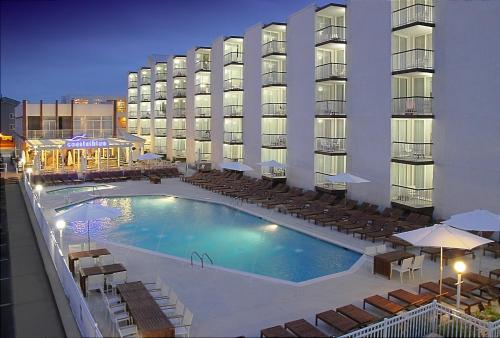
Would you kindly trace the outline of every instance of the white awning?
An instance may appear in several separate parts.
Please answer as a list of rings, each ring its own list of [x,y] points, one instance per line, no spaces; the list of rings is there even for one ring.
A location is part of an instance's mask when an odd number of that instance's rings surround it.
[[[28,147],[39,149],[60,149],[64,148],[64,146],[67,140],[63,139],[29,139],[25,142],[27,142]],[[125,147],[125,148],[133,146],[133,142],[120,138],[107,138],[98,140],[105,140],[108,142],[108,146],[104,148],[113,147]]]

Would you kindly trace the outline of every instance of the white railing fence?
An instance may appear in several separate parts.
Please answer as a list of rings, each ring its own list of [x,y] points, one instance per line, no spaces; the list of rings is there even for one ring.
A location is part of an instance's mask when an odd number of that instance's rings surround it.
[[[434,301],[434,302],[394,317],[384,319],[383,321],[377,323],[341,336],[343,338],[378,337],[423,337],[432,334],[436,334],[446,337],[498,337],[500,332],[500,320],[493,322],[487,322],[461,312],[457,310]]]
[[[68,299],[72,313],[81,333],[82,337],[103,337],[88,307],[86,302],[65,261],[64,256],[55,236],[53,231],[44,216],[40,207],[37,196],[33,192],[31,187],[26,178],[24,181],[24,189],[28,198],[31,207],[37,220],[38,225],[50,254],[65,294]]]

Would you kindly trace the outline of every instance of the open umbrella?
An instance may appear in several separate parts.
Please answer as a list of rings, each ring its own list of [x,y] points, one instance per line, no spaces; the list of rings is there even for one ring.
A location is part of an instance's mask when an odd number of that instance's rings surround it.
[[[84,203],[62,212],[57,215],[66,221],[84,221],[87,223],[88,247],[90,251],[90,221],[106,218],[114,218],[119,217],[121,213],[120,209],[109,207],[103,206],[99,204],[91,203]]]
[[[491,242],[492,241],[465,231],[454,228],[444,224],[435,224],[435,225],[397,234],[395,236],[400,238],[410,243],[415,246],[426,247],[440,247],[440,296],[442,293],[443,263],[443,247],[450,248],[464,249],[471,250],[476,247]]]
[[[245,172],[246,171],[251,171],[254,169],[250,167],[249,166],[239,162],[223,162],[219,164],[222,169],[232,170],[237,171]]]
[[[156,160],[162,158],[162,156],[154,153],[145,153],[139,156],[138,156],[137,160],[145,161],[152,160]]]
[[[332,176],[329,176],[325,179],[333,183],[342,183],[346,184],[346,196],[345,200],[347,205],[347,188],[349,183],[353,183],[355,184],[362,183],[366,183],[370,182],[369,180],[353,175],[349,173],[343,173]]]

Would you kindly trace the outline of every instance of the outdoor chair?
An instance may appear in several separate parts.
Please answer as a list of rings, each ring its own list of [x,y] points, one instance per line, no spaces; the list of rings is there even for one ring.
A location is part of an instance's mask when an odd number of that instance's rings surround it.
[[[425,257],[425,254],[421,254],[423,255],[416,256],[414,259],[412,264],[410,268],[411,272],[412,278],[415,278],[414,272],[417,271],[421,272],[420,273],[419,279],[421,280],[422,279],[423,269],[423,265]]]
[[[111,255],[102,255],[104,256],[100,256],[98,259],[100,265],[109,265],[114,263],[114,257]]]
[[[320,320],[339,331],[342,333],[346,333],[358,327],[359,323],[350,318],[343,315],[333,310],[328,310],[323,312],[316,314],[315,319],[315,325],[318,326],[318,320]]]
[[[86,289],[87,287],[87,292],[94,290],[104,290],[104,274],[99,274],[97,275],[92,275],[88,276],[87,280],[87,284]]]
[[[182,321],[177,325],[175,325],[175,334],[176,336],[189,337],[189,333],[193,318],[193,314],[187,309],[186,310],[183,317],[182,316]]]
[[[127,277],[127,272],[125,271],[121,271],[119,272],[113,273],[112,276],[111,281],[110,279],[109,284],[112,288],[114,292],[116,292],[116,288],[118,285],[126,283]]]
[[[393,290],[388,293],[388,299],[394,298],[406,304],[407,307],[415,306],[417,307],[429,303],[435,299],[435,296],[429,293],[415,294],[403,289],[399,289],[397,290]]]
[[[404,310],[404,307],[399,304],[393,302],[379,295],[376,295],[365,298],[363,301],[363,309],[367,308],[366,307],[366,304],[369,304],[374,307],[379,309],[392,315],[395,315]]]
[[[413,261],[413,257],[409,258],[403,259],[401,265],[399,265],[395,262],[391,263],[391,272],[390,274],[392,278],[392,271],[396,271],[399,272],[400,278],[401,283],[403,283],[403,273],[408,272],[409,280],[411,276],[411,268]]]
[[[163,312],[171,321],[174,320],[182,321],[182,317],[184,316],[185,306],[182,302],[179,301],[176,306],[175,309],[167,309],[163,310]]]
[[[354,305],[350,304],[349,305],[343,306],[336,309],[337,312],[342,314],[348,317],[357,322],[361,325],[367,325],[377,320],[378,320],[378,318],[370,313]]]
[[[80,269],[83,268],[91,267],[95,266],[95,259],[92,257],[83,257],[79,259],[79,263]]]
[[[163,311],[163,309],[171,308],[169,309],[175,308],[177,304],[178,298],[177,294],[173,291],[171,290],[169,293],[168,297],[167,299],[163,298],[155,298],[155,300]]]

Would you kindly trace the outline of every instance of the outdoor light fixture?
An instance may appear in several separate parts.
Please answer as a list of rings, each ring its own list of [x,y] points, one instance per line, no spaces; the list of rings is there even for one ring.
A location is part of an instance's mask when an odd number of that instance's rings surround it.
[[[466,264],[462,261],[456,261],[454,265],[454,269],[457,273],[457,284],[456,282],[457,288],[456,305],[457,309],[460,309],[461,288],[461,284],[464,282],[460,279],[463,272],[464,273],[466,269]]]
[[[43,186],[40,184],[38,184],[35,186],[35,190],[39,193],[41,193],[42,189],[43,191]]]

